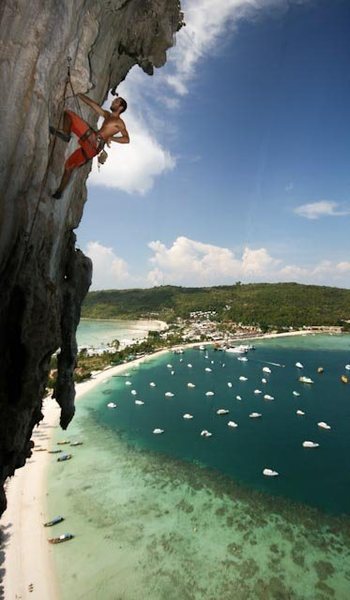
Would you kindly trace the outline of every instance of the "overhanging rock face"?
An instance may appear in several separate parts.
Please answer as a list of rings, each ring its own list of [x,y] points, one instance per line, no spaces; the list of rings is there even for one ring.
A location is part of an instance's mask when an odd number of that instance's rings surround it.
[[[61,408],[61,426],[66,428],[74,414],[74,394],[73,373],[76,355],[75,334],[80,315],[80,307],[90,285],[92,268],[91,261],[76,248],[74,230],[80,223],[86,198],[85,184],[91,165],[84,166],[75,174],[73,183],[60,201],[51,198],[52,191],[57,188],[63,169],[65,145],[61,143],[54,144],[49,135],[49,124],[57,124],[63,109],[63,95],[67,70],[67,56],[71,57],[71,74],[75,93],[91,91],[90,96],[99,103],[104,102],[109,90],[120,83],[133,65],[138,64],[149,74],[166,62],[166,49],[173,45],[175,32],[180,28],[182,18],[179,0],[44,0],[2,0],[0,7],[0,78],[1,89],[0,110],[2,144],[0,148],[0,515],[6,505],[2,484],[31,454],[31,436],[33,428],[42,418],[41,407],[52,353],[61,348],[56,398]]]

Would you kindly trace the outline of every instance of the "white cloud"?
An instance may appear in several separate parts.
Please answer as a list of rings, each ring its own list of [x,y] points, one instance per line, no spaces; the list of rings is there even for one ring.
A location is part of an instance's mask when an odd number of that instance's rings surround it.
[[[169,151],[162,146],[141,119],[137,117],[131,107],[123,116],[130,135],[130,144],[124,144],[112,143],[111,148],[105,147],[108,154],[108,161],[98,170],[96,159],[89,179],[89,184],[118,189],[130,193],[144,194],[152,188],[156,177],[175,167],[176,161]]]
[[[331,201],[323,200],[317,202],[305,204],[295,208],[294,211],[297,215],[313,220],[319,219],[320,217],[327,216],[344,216],[350,214],[350,210],[339,210],[336,208],[340,205],[338,203]]]
[[[114,253],[113,249],[105,246],[96,241],[92,241],[87,244],[85,252],[88,257],[90,257],[93,263],[93,277],[91,289],[99,290],[104,289],[126,288],[132,284],[133,278],[129,275],[127,263],[121,258]]]

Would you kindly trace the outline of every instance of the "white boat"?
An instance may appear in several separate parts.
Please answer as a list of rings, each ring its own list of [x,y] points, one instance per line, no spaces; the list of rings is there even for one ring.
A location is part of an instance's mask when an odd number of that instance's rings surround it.
[[[184,419],[189,420],[189,419],[193,419],[193,415],[189,414],[190,413],[185,413],[183,416]]]
[[[227,385],[229,388],[232,388],[232,382],[228,382]]]
[[[226,424],[230,427],[233,428],[237,428],[238,426],[238,424],[237,423],[233,421],[230,421]]]
[[[153,431],[153,434],[160,434],[164,433],[164,430],[159,428],[155,428]]]
[[[268,394],[266,394],[263,396],[264,400],[274,400],[274,397]]]
[[[279,473],[278,472],[268,468],[264,468],[263,473],[263,475],[270,477],[275,477],[279,475]]]
[[[199,348],[200,351],[205,351],[206,349],[204,345],[200,345]]]
[[[239,356],[238,355],[237,360],[243,362],[247,362],[248,360],[248,358],[244,356],[243,357]]]
[[[135,400],[135,404],[138,405],[144,405],[144,402],[141,400]]]
[[[155,382],[151,382],[149,383],[150,387],[156,387],[156,383]]]
[[[206,430],[202,430],[200,434],[203,437],[211,437],[212,435],[212,433]]]
[[[171,392],[166,392],[165,395],[167,397],[172,397],[175,395]]]
[[[314,448],[319,447],[319,444],[311,441],[304,441],[302,444],[303,447],[308,448]]]
[[[346,370],[350,370],[350,364],[346,364],[345,367]]]
[[[194,384],[190,382],[188,384],[187,382],[187,387],[191,388],[195,388],[196,387],[195,384]]]
[[[259,418],[263,415],[262,414],[257,412],[253,412],[249,414],[249,417],[252,418]]]
[[[265,366],[265,367],[262,368],[262,371],[266,373],[270,373],[272,372],[270,368]]]
[[[306,413],[301,410],[299,408],[296,412],[296,414],[300,416],[304,416],[305,414]]]
[[[171,372],[171,375],[174,375],[175,373],[175,372],[173,369]]]
[[[206,367],[205,370],[207,372],[212,372],[212,369],[208,367]]]
[[[300,396],[300,393],[296,391],[293,390],[292,394],[297,397]]]
[[[126,382],[125,380],[125,385],[128,386],[132,385],[132,382],[128,380]]]
[[[131,389],[131,394],[135,396],[136,394],[137,396],[137,391],[133,389],[132,391]]]
[[[241,401],[242,399],[240,395],[237,395],[236,398],[237,400]]]
[[[192,364],[190,363],[188,363],[187,366],[188,368],[192,368]]]
[[[244,376],[240,376],[239,379],[241,381],[247,381],[248,379],[248,378]]]
[[[295,365],[297,368],[302,369],[304,368],[303,364],[299,362],[296,362]]]
[[[109,402],[107,405],[108,408],[115,408],[118,406],[113,402]]]
[[[204,395],[208,396],[212,396],[215,394],[213,393],[215,392],[209,391]]]
[[[261,381],[262,383],[266,384],[267,382],[266,378],[262,378]]]
[[[254,392],[254,394],[260,394],[263,392],[261,390],[257,389],[255,389]]]
[[[166,368],[172,369],[173,368],[172,364],[168,363],[170,364],[165,365],[168,367]]]
[[[217,415],[225,415],[229,413],[229,410],[225,409],[218,409],[216,412]]]
[[[247,353],[247,349],[245,346],[241,345],[237,346],[231,347],[226,348],[226,352],[238,354],[242,354]]]
[[[315,382],[310,378],[305,376],[301,376],[300,378],[299,376],[299,382],[310,384],[312,384]]]
[[[321,421],[317,423],[318,427],[319,427],[326,430],[330,430],[332,428],[326,423]]]

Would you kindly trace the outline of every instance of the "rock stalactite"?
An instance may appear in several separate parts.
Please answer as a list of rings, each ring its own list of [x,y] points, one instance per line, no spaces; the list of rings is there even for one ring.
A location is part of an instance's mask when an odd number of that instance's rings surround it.
[[[165,63],[167,49],[173,45],[175,32],[181,27],[182,17],[178,0],[28,0],[2,0],[0,7],[0,74],[1,90],[0,111],[2,143],[0,149],[0,515],[7,506],[2,484],[31,454],[31,436],[33,428],[42,418],[41,408],[52,354],[59,348],[58,379],[55,396],[61,408],[61,426],[66,429],[74,413],[74,394],[73,373],[77,351],[75,335],[80,315],[80,307],[91,281],[92,264],[75,245],[74,229],[78,228],[86,199],[85,184],[91,165],[80,168],[63,198],[59,202],[50,196],[58,183],[63,169],[65,145],[59,141],[53,148],[49,133],[49,124],[57,124],[63,111],[63,97],[67,68],[67,57],[71,57],[71,74],[75,92],[89,93],[99,104],[105,100],[110,89],[118,85],[126,76],[131,67],[137,64],[148,74]],[[97,124],[94,115],[85,107],[85,116],[93,126]]]

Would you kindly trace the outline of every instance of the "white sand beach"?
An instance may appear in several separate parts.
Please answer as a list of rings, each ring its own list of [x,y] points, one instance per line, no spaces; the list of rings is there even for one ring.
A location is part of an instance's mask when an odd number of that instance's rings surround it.
[[[60,410],[54,399],[46,398],[43,404],[44,419],[35,430],[32,437],[35,446],[31,459],[27,461],[25,467],[18,470],[13,478],[6,485],[8,507],[2,518],[1,524],[8,541],[4,543],[5,560],[1,566],[4,572],[4,596],[6,600],[13,600],[31,598],[42,600],[59,600],[58,586],[53,565],[53,552],[55,548],[48,543],[48,538],[55,535],[53,530],[42,527],[43,523],[56,515],[48,515],[46,506],[47,490],[47,469],[51,461],[56,459],[49,452],[53,431],[58,427]],[[76,386],[76,399],[107,379],[141,363],[166,353],[171,349],[165,349],[128,363],[105,369],[91,379]],[[285,334],[268,334],[250,339],[278,337],[314,333],[310,331],[304,331]],[[202,344],[210,345],[206,342],[178,346],[184,348],[198,346]],[[237,340],[237,343],[250,341],[246,338]],[[40,451],[40,447],[46,450]]]

